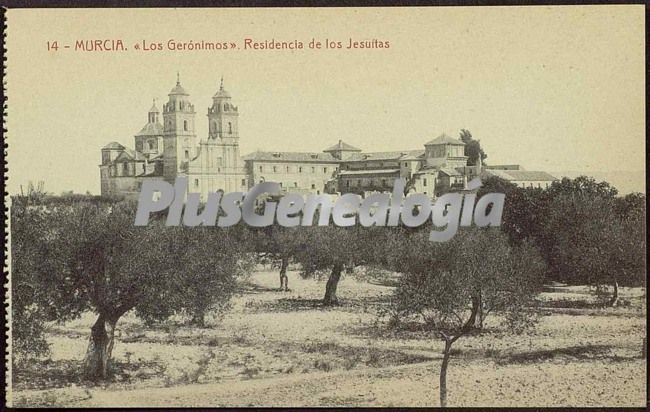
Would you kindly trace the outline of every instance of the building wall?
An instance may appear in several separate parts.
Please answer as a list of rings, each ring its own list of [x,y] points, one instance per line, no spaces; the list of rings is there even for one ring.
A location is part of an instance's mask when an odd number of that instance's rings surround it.
[[[301,193],[323,193],[327,182],[334,177],[334,173],[339,169],[339,164],[332,162],[298,162],[255,160],[248,160],[247,169],[250,177],[250,186],[263,182],[276,182],[282,185],[283,190]]]

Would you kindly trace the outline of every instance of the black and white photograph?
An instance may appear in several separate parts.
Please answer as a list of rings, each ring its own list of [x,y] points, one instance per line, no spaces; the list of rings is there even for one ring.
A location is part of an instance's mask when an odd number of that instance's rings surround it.
[[[100,407],[641,407],[647,406],[645,7],[640,5],[304,8],[6,8],[4,69],[6,389],[5,407],[95,408]]]

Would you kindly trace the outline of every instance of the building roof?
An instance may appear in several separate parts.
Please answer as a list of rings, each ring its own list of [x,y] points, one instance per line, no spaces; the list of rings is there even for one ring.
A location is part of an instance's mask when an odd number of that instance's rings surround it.
[[[361,149],[359,149],[342,141],[343,140],[339,140],[338,143],[324,150],[324,152],[345,151],[350,151],[361,152]]]
[[[125,158],[131,160],[142,161],[146,160],[146,156],[143,154],[139,152],[129,148],[124,148],[123,152],[116,158],[116,161],[121,160]]]
[[[354,161],[354,162],[361,161],[386,160],[416,160],[424,155],[424,150],[407,150],[405,151],[375,152],[367,153],[359,153],[355,154],[351,159],[345,160],[345,162]]]
[[[138,136],[155,136],[162,135],[163,133],[164,128],[162,124],[158,123],[148,123],[135,135]]]
[[[442,134],[436,138],[426,143],[425,142],[425,146],[434,145],[448,144],[459,145],[465,145],[465,143],[458,139],[452,138],[444,133]]]
[[[524,169],[521,165],[515,164],[511,164],[509,165],[484,165],[483,167],[486,169],[507,170],[524,170]]]
[[[176,86],[170,91],[169,95],[189,95],[181,85],[180,82],[180,76],[178,72],[177,74],[177,79]]]
[[[123,150],[125,147],[119,143],[117,142],[110,142],[110,143],[103,147],[102,150],[106,149],[115,150]]]
[[[399,174],[400,170],[398,169],[367,169],[365,170],[355,170],[353,171],[349,170],[345,170],[339,171],[339,176],[354,175],[361,175],[368,174],[372,175],[383,174],[395,174],[395,173]]]
[[[256,151],[243,157],[244,160],[266,161],[281,162],[285,161],[290,162],[312,162],[316,163],[323,162],[331,162],[336,163],[340,162],[329,153],[307,152],[276,152]]]
[[[462,173],[453,168],[445,167],[439,169],[440,173],[443,173],[449,176],[462,176]]]
[[[507,170],[487,169],[485,173],[499,177],[505,180],[512,181],[554,181],[558,179],[546,172],[540,171]]]
[[[231,98],[231,96],[224,88],[223,77],[221,77],[221,81],[219,90],[217,92],[213,97],[214,98]]]

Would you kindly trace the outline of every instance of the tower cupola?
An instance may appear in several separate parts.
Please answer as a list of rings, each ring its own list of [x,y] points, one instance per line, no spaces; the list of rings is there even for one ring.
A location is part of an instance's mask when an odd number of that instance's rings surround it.
[[[213,139],[223,138],[222,139],[238,138],[238,107],[233,105],[231,99],[231,95],[224,89],[224,82],[222,76],[219,89],[213,96],[213,105],[208,109],[209,127],[209,137]]]

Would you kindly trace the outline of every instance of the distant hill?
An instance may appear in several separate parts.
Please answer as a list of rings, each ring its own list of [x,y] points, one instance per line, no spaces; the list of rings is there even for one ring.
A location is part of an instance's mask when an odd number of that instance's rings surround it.
[[[590,176],[599,181],[606,181],[619,190],[619,194],[624,195],[633,192],[637,192],[646,193],[645,182],[645,171],[596,171],[592,172],[574,171],[554,171],[549,173],[558,178],[567,177],[572,179],[582,175]]]

